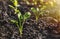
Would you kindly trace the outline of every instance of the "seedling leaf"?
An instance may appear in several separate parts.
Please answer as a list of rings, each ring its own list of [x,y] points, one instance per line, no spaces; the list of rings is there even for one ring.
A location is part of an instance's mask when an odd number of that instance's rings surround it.
[[[10,20],[10,22],[18,24],[17,20]]]
[[[30,12],[26,12],[24,15],[24,20],[28,19],[31,15],[31,13]]]
[[[11,7],[13,9],[15,8],[11,5],[8,6]]]

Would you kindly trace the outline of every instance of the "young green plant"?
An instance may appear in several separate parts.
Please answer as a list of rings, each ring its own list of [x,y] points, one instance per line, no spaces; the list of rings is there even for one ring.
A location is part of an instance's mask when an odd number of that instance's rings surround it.
[[[14,9],[15,13],[16,15],[17,13],[18,19],[19,20],[10,20],[10,22],[11,22],[17,25],[17,26],[19,30],[20,35],[22,35],[23,27],[23,25],[26,19],[27,20],[30,16],[31,15],[30,12],[26,12],[23,16],[21,13],[17,8],[19,7],[17,7],[18,5],[18,4],[17,0],[13,0],[12,3],[14,4],[14,8],[12,5],[9,5],[10,7]]]
[[[41,3],[36,6],[38,7],[33,8],[35,7],[32,7],[31,10],[34,14],[37,22],[38,20],[40,15],[44,15],[42,14],[46,13],[46,10],[49,10],[55,7],[56,3],[55,5],[55,2],[50,0],[51,1],[47,0],[47,2],[43,2],[45,1],[43,0],[38,1]],[[37,4],[38,2],[34,0],[34,4],[35,2]]]
[[[38,8],[36,8],[32,7],[31,9],[35,16],[36,20],[36,22],[37,22],[41,14],[42,16],[44,12],[44,11]],[[44,9],[46,8],[44,7],[43,7]]]
[[[36,10],[34,7],[30,9],[33,11],[33,12],[36,18],[36,21],[38,21],[39,15],[38,10],[37,12],[37,8]]]

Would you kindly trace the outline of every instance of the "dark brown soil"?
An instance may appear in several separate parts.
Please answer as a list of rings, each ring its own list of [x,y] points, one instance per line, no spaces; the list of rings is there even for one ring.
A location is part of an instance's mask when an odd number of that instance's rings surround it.
[[[28,19],[26,20],[23,26],[23,33],[22,38],[19,34],[19,31],[17,26],[16,25],[9,22],[9,20],[14,19],[18,20],[17,19],[17,15],[14,14],[14,10],[13,10],[7,5],[11,4],[12,4],[12,3],[6,0],[7,1],[0,1],[0,39],[60,39],[60,26],[59,28],[60,24],[60,23],[59,23],[54,19],[51,17],[43,17],[39,18],[38,22],[37,23],[34,16],[32,16]],[[33,6],[24,5],[26,4],[22,4],[20,5],[24,7],[19,7],[20,11],[21,9],[22,14],[24,14],[24,12],[30,11],[29,8]],[[20,2],[21,2],[21,1],[20,0]],[[5,3],[4,4],[4,2],[5,2]]]

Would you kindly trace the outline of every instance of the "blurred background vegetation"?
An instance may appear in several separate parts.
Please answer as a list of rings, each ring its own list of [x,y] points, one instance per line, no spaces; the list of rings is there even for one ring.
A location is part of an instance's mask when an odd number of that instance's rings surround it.
[[[34,13],[35,17],[37,17],[37,18],[36,21],[39,17],[40,16],[47,16],[52,17],[57,20],[60,21],[60,11],[59,4],[59,0],[22,0],[28,5],[33,6],[35,6],[30,8],[36,8],[31,11]],[[40,14],[41,15],[39,15],[39,14]],[[38,16],[37,16],[37,15],[38,15]]]

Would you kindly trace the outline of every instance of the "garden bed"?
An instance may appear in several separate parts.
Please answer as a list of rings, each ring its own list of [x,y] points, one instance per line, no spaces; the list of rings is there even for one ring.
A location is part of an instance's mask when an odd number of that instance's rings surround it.
[[[57,21],[57,20],[51,17],[45,16],[47,17],[41,17],[37,20],[39,21],[37,23],[33,14],[32,14],[30,18],[25,21],[23,25],[23,30],[22,34],[23,32],[22,36],[20,36],[18,27],[14,24],[9,22],[9,20],[14,19],[18,20],[17,19],[17,15],[15,13],[14,15],[14,10],[13,10],[7,5],[11,4],[11,2],[7,0],[6,1],[2,0],[1,2],[0,0],[0,39],[60,39],[60,30],[59,32],[60,28],[60,23],[58,22]],[[32,13],[29,9],[31,8],[29,7],[33,7],[28,5],[27,5],[23,3],[22,5],[21,2],[22,1],[19,1],[22,7],[19,7],[20,11],[21,9],[22,14],[24,14],[24,12],[30,11]]]

